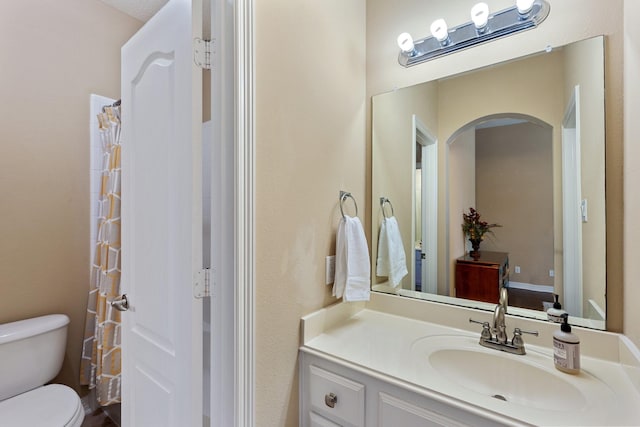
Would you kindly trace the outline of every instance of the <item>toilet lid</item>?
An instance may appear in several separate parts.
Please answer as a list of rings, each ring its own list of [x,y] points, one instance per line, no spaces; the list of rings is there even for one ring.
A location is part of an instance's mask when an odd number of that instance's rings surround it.
[[[74,390],[66,386],[58,384],[50,384],[19,395],[0,402],[0,418],[2,426],[47,427],[79,426],[84,416],[82,405],[79,397]]]

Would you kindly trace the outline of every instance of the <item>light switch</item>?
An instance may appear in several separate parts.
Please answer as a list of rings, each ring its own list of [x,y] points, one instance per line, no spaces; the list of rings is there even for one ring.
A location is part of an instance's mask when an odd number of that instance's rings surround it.
[[[582,201],[581,199],[581,204],[580,209],[581,207],[581,214],[583,224],[588,222],[588,204],[587,199],[583,199]]]

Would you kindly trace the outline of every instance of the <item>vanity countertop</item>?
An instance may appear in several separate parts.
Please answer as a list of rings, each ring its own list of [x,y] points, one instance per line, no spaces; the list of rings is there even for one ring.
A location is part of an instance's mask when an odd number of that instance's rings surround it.
[[[630,375],[626,365],[640,363],[622,349],[614,349],[605,357],[595,357],[588,354],[581,357],[582,371],[579,375],[570,375],[559,372],[553,366],[552,350],[549,346],[526,343],[527,355],[519,356],[493,350],[485,350],[507,362],[511,357],[516,364],[523,360],[534,365],[545,375],[559,375],[560,380],[581,391],[585,398],[568,410],[564,410],[564,403],[551,402],[552,411],[546,406],[536,408],[537,396],[532,396],[532,402],[505,402],[458,385],[447,374],[431,367],[427,357],[415,349],[428,346],[428,340],[434,337],[456,337],[463,340],[472,352],[480,334],[469,330],[410,318],[370,308],[369,305],[341,303],[302,318],[302,341],[301,351],[319,355],[357,370],[366,372],[435,399],[508,423],[526,423],[536,425],[638,425],[640,421],[640,392],[636,378]],[[604,333],[604,342],[618,344],[614,340],[618,334]],[[501,379],[506,382],[519,380],[515,374]]]

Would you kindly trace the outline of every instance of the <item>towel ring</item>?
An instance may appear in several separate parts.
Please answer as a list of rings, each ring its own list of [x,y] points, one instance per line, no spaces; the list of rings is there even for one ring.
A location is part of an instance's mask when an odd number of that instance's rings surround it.
[[[394,216],[394,209],[392,204],[388,198],[384,197],[380,197],[380,204],[382,212],[384,218],[390,218],[386,216],[384,208],[385,203],[389,204],[389,205],[391,209],[391,216]]]
[[[344,201],[348,198],[352,199],[354,204],[356,213],[355,215],[357,218],[358,214],[358,209],[357,204],[355,199],[351,194],[351,193],[343,191],[340,191],[340,210],[343,218],[345,218],[346,217],[344,213],[343,206]]]

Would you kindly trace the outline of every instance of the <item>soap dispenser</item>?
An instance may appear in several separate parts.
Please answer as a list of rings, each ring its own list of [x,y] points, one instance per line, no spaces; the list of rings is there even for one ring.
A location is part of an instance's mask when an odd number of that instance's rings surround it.
[[[555,331],[553,335],[554,365],[559,370],[571,374],[578,374],[580,371],[580,341],[578,336],[571,332],[571,327],[568,322],[568,313],[562,315],[563,321],[559,330]]]
[[[555,301],[552,307],[547,310],[548,319],[556,323],[563,323],[563,315],[567,313],[562,307],[558,299],[560,295],[554,294]]]

